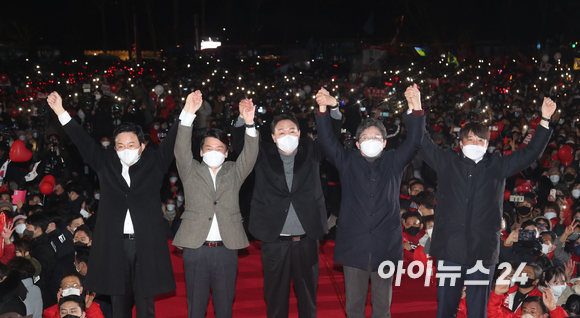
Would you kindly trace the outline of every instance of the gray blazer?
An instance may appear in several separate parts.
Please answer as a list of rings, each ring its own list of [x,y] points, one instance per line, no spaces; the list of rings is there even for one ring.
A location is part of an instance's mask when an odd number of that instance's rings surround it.
[[[242,224],[242,218],[239,206],[239,191],[245,179],[252,170],[258,155],[259,143],[259,136],[251,137],[246,134],[244,148],[236,162],[228,161],[224,162],[216,177],[216,190],[215,190],[209,168],[205,163],[201,163],[194,159],[191,150],[192,128],[179,124],[174,151],[179,174],[183,183],[185,199],[185,210],[181,217],[182,223],[173,241],[173,245],[186,248],[200,248],[205,241],[209,232],[214,214],[216,215],[220,234],[225,247],[229,249],[241,249],[247,247],[249,243]]]

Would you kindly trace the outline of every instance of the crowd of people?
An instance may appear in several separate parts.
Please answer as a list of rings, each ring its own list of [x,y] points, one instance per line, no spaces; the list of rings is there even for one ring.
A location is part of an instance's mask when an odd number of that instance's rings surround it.
[[[438,286],[438,317],[553,317],[580,316],[580,151],[580,83],[575,72],[559,62],[547,71],[524,72],[513,59],[465,60],[454,66],[441,59],[409,58],[393,59],[374,72],[351,75],[343,64],[318,59],[284,68],[255,56],[228,61],[209,53],[192,61],[146,62],[142,65],[122,62],[83,61],[34,63],[23,59],[6,66],[6,74],[0,74],[0,167],[0,209],[6,217],[0,272],[0,314],[14,312],[33,317],[130,317],[134,305],[139,317],[155,317],[154,296],[176,289],[166,240],[183,249],[189,317],[204,317],[211,288],[216,317],[232,317],[239,250],[248,246],[248,239],[261,241],[265,299],[268,317],[288,316],[290,281],[294,281],[300,316],[315,316],[318,275],[318,241],[336,238],[335,261],[344,266],[347,316],[363,317],[370,279],[373,316],[389,316],[393,280],[379,278],[378,265],[385,260],[432,264],[434,276],[446,266],[458,266],[464,277],[456,287]],[[19,139],[33,155],[25,163],[12,160],[13,144]],[[40,183],[47,174],[55,178],[52,192],[44,195]],[[489,281],[487,286],[464,286],[469,278]],[[12,199],[16,191],[26,191],[25,200]],[[469,271],[479,263],[483,276]],[[495,282],[500,276],[508,277],[508,285]],[[38,177],[28,177],[33,167]]]

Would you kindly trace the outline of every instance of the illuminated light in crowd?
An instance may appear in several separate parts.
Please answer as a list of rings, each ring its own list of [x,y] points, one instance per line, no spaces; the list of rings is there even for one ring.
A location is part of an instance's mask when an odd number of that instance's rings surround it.
[[[233,92],[230,92],[230,96],[234,95],[233,94]]]
[[[190,68],[190,64],[188,64],[187,67]]]
[[[242,60],[241,58],[241,62],[244,62],[243,58]]]

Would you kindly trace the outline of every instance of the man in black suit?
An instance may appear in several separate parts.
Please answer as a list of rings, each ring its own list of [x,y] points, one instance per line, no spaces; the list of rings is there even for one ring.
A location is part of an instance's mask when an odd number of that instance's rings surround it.
[[[113,310],[113,317],[131,317],[132,307],[136,306],[137,317],[155,317],[154,296],[172,291],[176,288],[164,228],[165,224],[161,208],[160,187],[164,174],[173,159],[173,150],[178,125],[175,124],[157,150],[145,149],[144,135],[140,126],[130,123],[124,123],[117,127],[113,135],[115,146],[105,149],[95,142],[68,114],[62,106],[62,98],[54,91],[48,98],[49,105],[58,116],[65,131],[78,148],[83,157],[99,176],[101,194],[98,214],[90,257],[90,266],[87,277],[87,290],[112,296]]]
[[[264,291],[268,317],[288,317],[290,290],[290,281],[293,279],[300,317],[316,317],[316,296],[318,277],[318,240],[327,232],[327,214],[320,180],[319,165],[323,157],[318,143],[308,138],[301,139],[298,121],[291,115],[282,114],[275,118],[271,124],[273,143],[261,143],[258,157],[255,167],[255,186],[251,205],[249,229],[251,234],[263,243],[261,249],[264,274]],[[335,130],[340,131],[341,113],[337,111],[333,114]],[[243,121],[235,124],[242,129],[234,129],[234,138],[243,138]]]

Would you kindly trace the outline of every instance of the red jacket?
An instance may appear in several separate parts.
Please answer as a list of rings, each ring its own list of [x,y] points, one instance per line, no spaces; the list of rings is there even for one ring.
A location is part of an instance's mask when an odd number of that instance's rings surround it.
[[[521,305],[516,312],[513,312],[509,309],[503,305],[505,300],[508,296],[508,294],[498,295],[492,290],[489,300],[487,308],[487,318],[521,318]],[[557,306],[555,310],[550,311],[550,318],[558,318],[569,317],[565,311],[561,306]],[[540,296],[541,298],[542,293],[536,288],[527,295],[529,296]],[[510,288],[510,293],[513,288],[514,287]],[[516,287],[516,291],[518,286],[513,286]]]
[[[98,303],[94,302],[93,301],[90,307],[86,309],[86,318],[104,318],[104,316],[102,312]],[[60,318],[60,312],[59,314],[58,304],[56,304],[48,308],[43,311],[43,318]]]
[[[0,256],[0,262],[4,264],[7,264],[14,256],[15,258],[15,249],[14,244],[5,244],[4,247],[4,254],[1,258]]]

